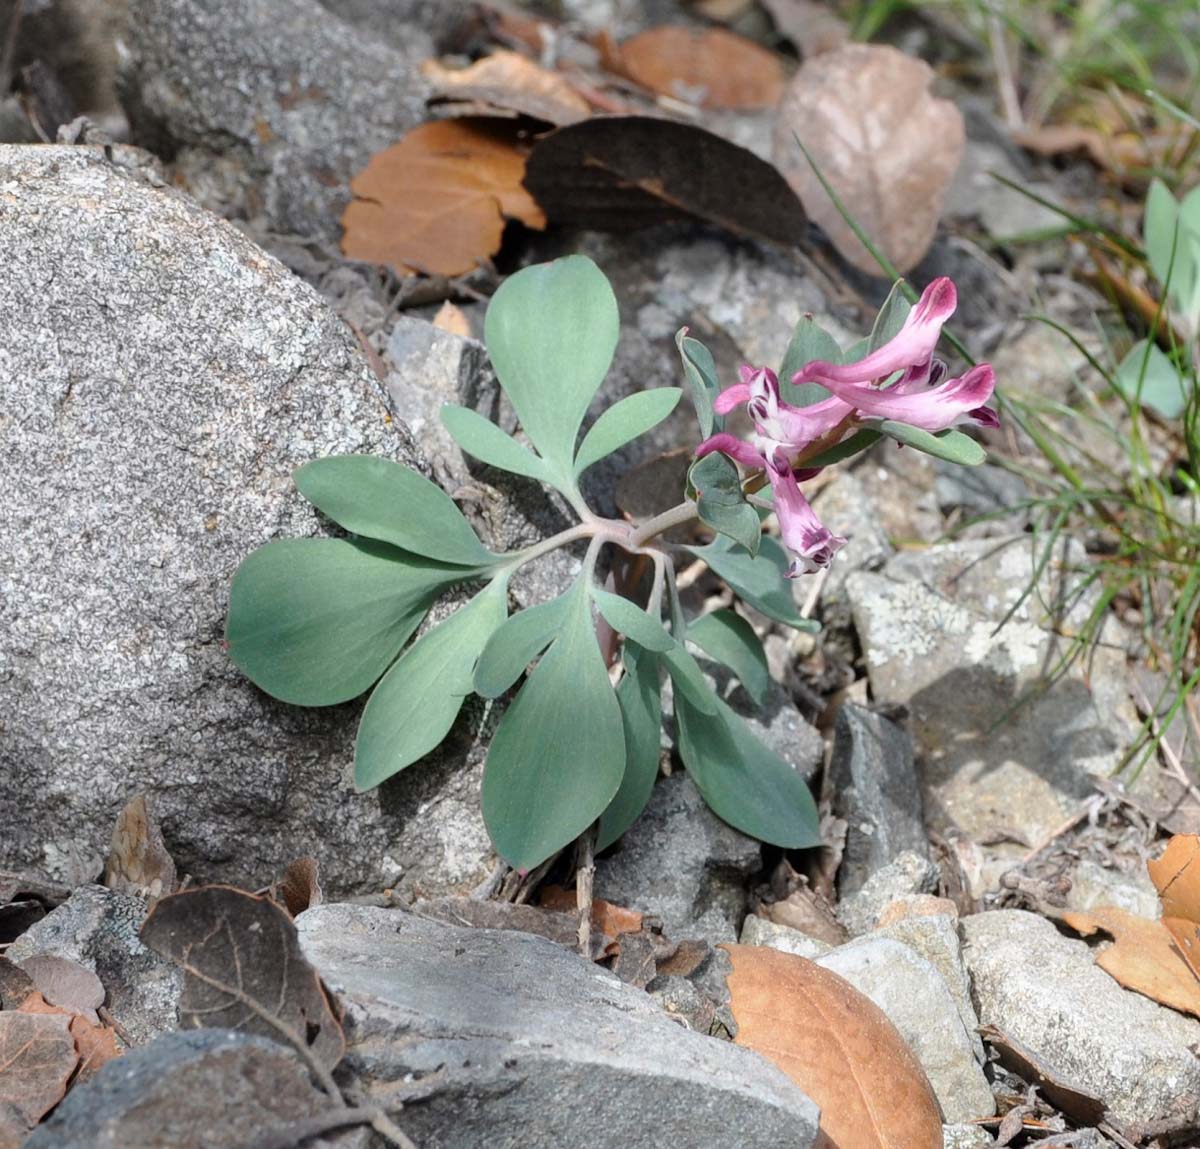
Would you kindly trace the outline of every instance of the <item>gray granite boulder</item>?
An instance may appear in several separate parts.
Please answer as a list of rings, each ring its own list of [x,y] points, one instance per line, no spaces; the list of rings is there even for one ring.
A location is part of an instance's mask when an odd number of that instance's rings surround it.
[[[817,1107],[778,1070],[750,1050],[691,1031],[672,1021],[647,995],[544,938],[510,931],[460,929],[397,911],[324,904],[296,919],[304,954],[346,1006],[347,1068],[357,1073],[368,1097],[409,1099],[402,1116],[406,1133],[418,1144],[448,1149],[551,1149],[580,1145],[604,1149],[653,1144],[682,1149],[708,1149],[716,1140],[771,1149],[808,1149],[817,1133]]]
[[[1000,910],[963,918],[964,955],[981,1024],[993,1026],[1031,1052],[1052,1074],[1073,1082],[1102,1100],[1121,1121],[1150,1122],[1176,1117],[1195,1117],[1200,1107],[1200,1061],[1192,1051],[1200,1040],[1200,1023],[1120,986],[1111,976],[1096,966],[1088,943],[1062,936],[1049,920],[1021,910]]]
[[[432,37],[413,21],[389,45],[344,23],[314,0],[131,0],[121,88],[136,142],[172,158],[185,185],[202,203],[220,213],[245,218],[263,217],[269,229],[336,240],[342,211],[349,200],[349,182],[375,152],[389,146],[424,119],[427,87],[419,71],[420,61],[434,54]]]
[[[314,292],[235,230],[178,194],[149,187],[90,148],[4,147],[0,149],[0,483],[7,507],[0,525],[0,806],[6,813],[0,851],[5,869],[38,866],[61,876],[74,858],[97,864],[107,850],[115,814],[137,792],[150,794],[181,872],[257,887],[273,879],[298,854],[318,855],[330,893],[418,882],[430,893],[469,885],[486,874],[492,854],[477,802],[483,752],[468,716],[438,754],[377,791],[356,794],[350,776],[358,704],[310,710],[276,703],[254,688],[227,659],[222,640],[231,577],[243,557],[273,537],[313,535],[324,529],[290,481],[295,467],[324,455],[359,451],[424,466],[353,337]]]
[[[920,894],[930,894],[936,891],[939,878],[938,866],[927,856],[927,850],[916,851],[906,850],[872,873],[869,879],[853,894],[841,899],[835,909],[838,919],[852,936],[858,936],[873,929],[884,909],[897,899]]]

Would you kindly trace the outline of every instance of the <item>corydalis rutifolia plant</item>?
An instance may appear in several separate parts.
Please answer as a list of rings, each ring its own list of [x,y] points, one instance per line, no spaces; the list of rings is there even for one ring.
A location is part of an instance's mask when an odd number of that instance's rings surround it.
[[[894,291],[868,340],[846,353],[808,317],[800,321],[779,372],[744,367],[741,382],[720,392],[710,353],[682,330],[677,339],[703,438],[682,505],[640,524],[601,518],[584,502],[580,474],[671,414],[682,392],[668,387],[630,395],[605,411],[578,442],[583,419],[609,368],[618,336],[618,309],[608,281],[588,258],[573,257],[519,271],[499,288],[486,315],[486,341],[494,367],[528,441],[526,446],[471,409],[447,406],[442,420],[464,452],[483,463],[538,480],[557,489],[578,515],[578,524],[526,550],[495,555],[482,544],[448,495],[420,475],[390,461],[364,456],[333,457],[307,464],[294,475],[301,494],[349,533],[348,537],[273,541],[246,558],[233,582],[227,635],[232,658],[257,685],[281,700],[311,706],[342,703],[374,687],[358,730],[354,777],[359,788],[372,788],[433,750],[448,733],[469,693],[500,699],[522,679],[491,740],[482,788],[484,818],[499,854],[520,869],[537,865],[598,821],[597,847],[610,845],[633,823],[648,801],[659,763],[662,676],[671,678],[678,754],[712,810],[742,831],[785,848],[818,844],[817,810],[804,783],[709,686],[691,648],[727,665],[752,699],[761,703],[769,683],[765,654],[751,625],[731,608],[687,620],[674,587],[673,551],[702,559],[745,603],[784,626],[805,627],[786,579],[828,565],[843,542],[819,523],[799,487],[822,467],[863,449],[882,436],[960,463],[982,462],[979,445],[950,425],[963,421],[990,424],[991,368],[980,367],[947,382],[932,350],[955,301],[950,281],[938,280],[911,312]],[[578,578],[559,597],[509,616],[507,584],[515,571],[555,549],[584,541],[588,542]],[[605,547],[649,575],[622,595],[599,586],[595,569]],[[472,590],[455,612],[408,645],[435,600],[457,585]],[[669,547],[659,537],[670,528],[698,518],[716,533],[708,545]],[[722,417],[743,403],[755,428],[749,442],[725,432]],[[596,612],[623,642],[608,659],[598,638]],[[783,545],[761,527],[771,509],[777,512]]]

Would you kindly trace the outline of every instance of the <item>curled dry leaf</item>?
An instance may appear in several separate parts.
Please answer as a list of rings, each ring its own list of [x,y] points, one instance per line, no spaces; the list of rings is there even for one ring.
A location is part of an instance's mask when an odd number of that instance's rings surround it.
[[[69,1080],[80,1061],[70,1029],[68,1015],[11,1011],[0,1012],[0,1149],[15,1149],[48,1111],[63,1098]]]
[[[545,227],[545,215],[522,185],[526,162],[511,126],[494,121],[462,120],[436,121],[418,126],[396,144],[376,154],[350,185],[356,197],[343,214],[343,253],[352,258],[390,265],[399,275],[430,274],[455,276],[467,273],[499,249],[506,219],[517,219],[534,229]]]
[[[594,897],[591,908],[591,921],[594,929],[610,938],[617,939],[623,934],[640,932],[644,914]],[[559,886],[544,887],[539,896],[539,904],[548,909],[571,913],[576,912],[576,892]]]
[[[473,337],[471,326],[466,314],[460,308],[447,299],[439,309],[433,321],[434,326],[453,335],[468,339]]]
[[[319,863],[314,857],[304,856],[290,863],[279,886],[279,893],[289,914],[294,917],[311,907],[321,904],[323,895],[319,881]]]
[[[621,231],[683,218],[702,219],[737,234],[773,241],[791,247],[805,242],[807,223],[803,208],[785,179],[772,166],[749,151],[699,127],[654,117],[616,115],[599,116],[541,137],[530,156],[525,184],[552,221],[579,224],[595,229]]]
[[[139,794],[123,808],[114,828],[110,852],[106,861],[104,882],[110,889],[147,898],[151,905],[160,897],[174,892],[177,885],[176,866],[165,846],[159,826],[153,817],[147,798]]]
[[[1170,839],[1162,857],[1147,862],[1149,875],[1159,893],[1162,905],[1162,924],[1170,934],[1193,973],[1200,978],[1200,836],[1191,834],[1177,834]]]
[[[1200,983],[1175,944],[1171,933],[1163,922],[1143,918],[1116,907],[1100,906],[1089,911],[1063,913],[1063,921],[1082,935],[1089,936],[1100,930],[1112,935],[1115,944],[1097,954],[1096,963],[1122,985],[1177,1010],[1200,1017]]]
[[[821,1130],[829,1149],[941,1149],[942,1127],[938,1102],[919,1062],[882,1010],[842,978],[805,959],[766,947],[725,945],[733,963],[728,982],[731,1009],[737,1025],[736,1043],[756,1050],[788,1075],[821,1108]]]
[[[981,1037],[997,1051],[1001,1064],[1027,1082],[1038,1086],[1044,1096],[1057,1108],[1081,1125],[1094,1126],[1104,1119],[1106,1111],[1104,1102],[1072,1081],[1016,1040],[1009,1037],[996,1027],[988,1025],[980,1028]]]
[[[720,109],[758,109],[775,107],[784,91],[785,76],[781,57],[752,41],[721,28],[698,29],[682,26],[666,26],[649,29],[623,42],[619,48],[619,66],[631,79],[655,92],[709,108]]]
[[[343,1032],[321,980],[301,952],[295,926],[285,911],[269,898],[252,895],[230,887],[210,886],[182,892],[160,900],[141,928],[141,940],[150,948],[180,965],[186,975],[179,1003],[181,1024],[186,1027],[231,1028],[291,1043],[299,1052],[328,1071],[341,1059],[345,1049]]]
[[[952,102],[931,96],[932,70],[923,62],[888,46],[853,44],[805,61],[787,89],[776,120],[773,152],[776,163],[796,191],[811,217],[822,227],[843,257],[866,273],[881,275],[878,265],[842,217],[797,144],[798,136],[850,214],[902,273],[920,261],[933,240],[946,191],[961,160],[965,144],[963,118]]]
[[[79,1058],[77,1073],[71,1083],[72,1086],[86,1080],[104,1064],[122,1054],[115,1031],[109,1026],[103,1025],[89,1017],[87,1011],[78,1013],[49,1003],[41,993],[34,991],[28,995],[19,1007],[20,1012],[27,1014],[61,1016],[69,1019],[69,1030]]]
[[[591,114],[591,107],[561,74],[542,67],[516,52],[498,50],[463,69],[446,68],[435,60],[424,61],[421,72],[431,84],[435,97],[470,101],[520,113],[557,126],[578,122]]]
[[[48,1003],[88,1018],[92,1023],[99,1023],[96,1011],[105,1001],[105,988],[95,973],[76,962],[56,955],[40,954],[32,956],[21,963],[21,968],[33,982],[36,989]]]

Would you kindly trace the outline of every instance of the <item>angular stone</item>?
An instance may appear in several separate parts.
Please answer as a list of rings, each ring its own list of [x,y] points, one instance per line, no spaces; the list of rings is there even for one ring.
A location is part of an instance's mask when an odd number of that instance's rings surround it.
[[[417,882],[431,894],[481,881],[492,857],[477,798],[483,755],[466,719],[432,758],[369,794],[356,794],[350,774],[359,704],[310,710],[276,703],[252,686],[228,659],[222,641],[231,578],[242,559],[271,538],[320,534],[325,528],[293,487],[291,472],[312,458],[360,451],[424,467],[355,340],[316,294],[238,232],[179,194],[150,187],[88,147],[1,147],[0,232],[5,237],[0,292],[0,481],[7,507],[0,529],[0,809],[21,812],[5,825],[3,849],[8,868],[43,867],[60,876],[74,857],[97,864],[107,852],[116,813],[140,791],[152,799],[180,871],[256,888],[277,877],[299,853],[318,855],[327,893]]]
[[[91,1080],[75,1087],[23,1144],[30,1149],[127,1149],[134,1146],[186,1146],[190,1149],[251,1149],[266,1132],[327,1110],[331,1102],[314,1084],[297,1056],[281,1045],[226,1029],[203,1030],[168,1034],[103,1065]],[[348,1146],[357,1142],[338,1140],[336,1144]]]
[[[924,854],[905,850],[886,865],[876,870],[857,892],[841,900],[836,907],[837,917],[853,938],[874,929],[883,910],[895,900],[910,895],[933,893],[937,889],[939,873],[937,866]]]
[[[743,924],[739,940],[740,944],[765,946],[806,958],[814,961],[829,952],[833,947],[792,927],[773,922],[756,914],[747,915]]]
[[[1066,608],[1056,610],[1089,562],[1080,545],[1065,539],[1055,545],[1032,593],[1025,593],[1043,556],[1031,537],[960,542],[894,556],[880,573],[856,572],[846,582],[876,702],[906,705],[924,783],[927,819],[940,829],[955,825],[977,841],[1006,830],[1035,842],[1061,822],[1092,789],[1087,774],[1112,772],[1137,728],[1125,682],[1125,655],[1113,633],[1050,685],[1032,691],[1068,651],[1064,634],[1078,633],[1092,609],[1094,594],[1066,598]],[[1134,785],[1153,788],[1155,775],[1149,766]],[[1011,609],[1012,617],[996,631]]]
[[[683,1149],[708,1149],[716,1129],[731,1130],[740,1144],[808,1148],[816,1135],[817,1109],[781,1072],[747,1049],[691,1032],[670,1019],[647,995],[618,981],[608,972],[542,938],[506,931],[460,929],[421,919],[409,913],[347,905],[321,905],[296,919],[304,953],[347,1007],[348,1068],[358,1073],[368,1098],[390,1096],[403,1080],[410,1096],[421,1097],[421,1078],[435,1075],[427,1097],[403,1110],[405,1132],[417,1143],[449,1148],[588,1145],[608,1149],[644,1143],[650,1129],[655,1142]]]
[[[943,1128],[943,1149],[989,1149],[996,1144],[988,1130],[980,1126],[972,1124],[945,1124]]]
[[[963,918],[964,954],[981,1023],[993,1026],[1024,1046],[1052,1072],[1072,1081],[1101,1099],[1122,1122],[1151,1122],[1175,1116],[1195,1117],[1200,1107],[1200,1062],[1191,1050],[1200,1040],[1200,1023],[1125,989],[1094,963],[1094,954],[1086,942],[1063,937],[1049,920],[1024,911],[1002,909]]]
[[[105,988],[107,1009],[138,1046],[176,1028],[178,1022],[177,1003],[183,977],[178,967],[142,944],[138,934],[147,912],[144,900],[92,884],[78,888],[69,899],[35,924],[10,945],[5,956],[19,964],[36,955],[51,955],[75,961],[96,973]]]
[[[375,152],[387,147],[424,119],[427,88],[417,65],[434,53],[431,37],[414,23],[392,45],[358,32],[313,0],[131,0],[122,87],[136,142],[173,156],[188,189],[212,210],[248,219],[261,213],[274,231],[336,240],[351,180]]]
[[[884,1011],[920,1061],[941,1105],[945,1121],[954,1122],[993,1115],[996,1103],[974,1052],[973,1042],[950,991],[938,970],[910,947],[890,938],[873,936],[855,940],[817,959],[817,964],[843,977]]]
[[[923,823],[920,789],[914,764],[911,738],[903,728],[868,709],[847,703],[838,710],[830,769],[834,812],[847,821],[847,835],[842,862],[838,872],[838,890],[843,898],[859,891],[876,871],[889,864],[904,850],[928,857],[928,843]]]
[[[747,883],[762,865],[760,844],[726,824],[710,811],[692,780],[683,771],[657,782],[645,810],[610,855],[597,859],[594,886],[596,897],[660,917],[670,939],[703,938],[712,942],[735,941],[748,903]]]
[[[1071,873],[1071,887],[1066,896],[1066,909],[1086,911],[1099,906],[1112,905],[1147,919],[1158,919],[1161,915],[1161,903],[1157,890],[1151,881],[1145,867],[1141,866],[1129,873],[1107,868],[1089,859],[1079,859]]]

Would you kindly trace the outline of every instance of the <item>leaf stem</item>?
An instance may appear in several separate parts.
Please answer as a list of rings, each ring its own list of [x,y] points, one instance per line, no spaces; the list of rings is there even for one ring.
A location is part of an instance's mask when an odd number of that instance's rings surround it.
[[[652,538],[676,526],[692,521],[698,517],[698,508],[696,503],[688,500],[669,510],[648,520],[631,531],[624,545],[633,548],[639,548]]]

